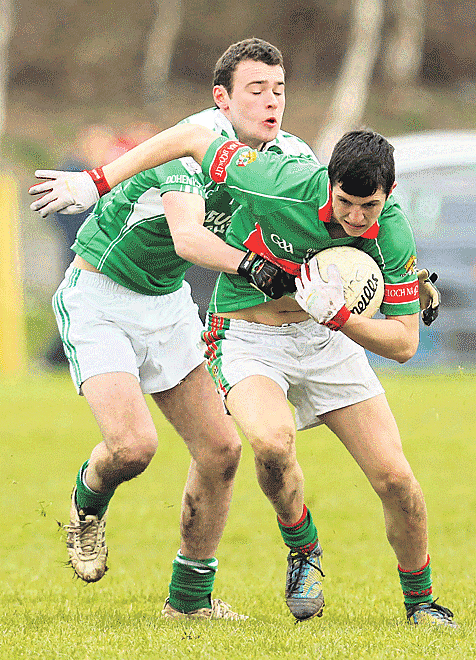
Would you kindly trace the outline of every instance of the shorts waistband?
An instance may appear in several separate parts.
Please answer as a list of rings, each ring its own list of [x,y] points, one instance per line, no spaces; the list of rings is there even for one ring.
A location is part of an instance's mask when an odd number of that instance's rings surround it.
[[[159,295],[147,295],[136,292],[114,281],[108,276],[104,274],[78,268],[70,264],[65,273],[65,280],[68,280],[70,284],[80,281],[83,286],[94,288],[95,290],[117,295],[123,295],[132,298],[162,299],[170,301],[170,297],[180,295],[183,288],[189,286],[185,280],[183,284],[178,290],[171,293]]]
[[[314,319],[309,319],[297,323],[285,324],[281,326],[274,326],[237,319],[224,318],[217,314],[207,314],[206,327],[209,328],[209,323],[212,318],[216,320],[224,319],[230,330],[243,331],[250,331],[255,334],[272,335],[290,335],[288,336],[304,335],[308,336],[313,335],[318,335],[327,336],[330,332],[326,327],[319,325]]]

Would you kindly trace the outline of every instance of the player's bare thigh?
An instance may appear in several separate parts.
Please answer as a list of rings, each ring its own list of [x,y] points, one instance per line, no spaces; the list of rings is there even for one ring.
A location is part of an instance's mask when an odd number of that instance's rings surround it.
[[[304,481],[302,471],[297,461],[295,441],[296,435],[294,420],[283,390],[273,379],[262,375],[256,375],[245,378],[232,387],[227,397],[227,406],[249,441],[254,451],[257,476],[261,488],[273,505],[278,516],[286,524],[292,524],[302,516]]]
[[[321,416],[325,424],[336,434],[367,476],[372,483],[380,478],[385,472],[404,473],[411,471],[403,452],[399,431],[394,417],[384,394],[380,394],[364,401],[326,413]]]
[[[113,372],[93,376],[87,379],[82,385],[82,392],[88,403],[99,426],[106,444],[113,445],[127,441],[127,439],[142,438],[149,444],[157,444],[155,427],[149,410],[137,379],[134,375],[124,372]]]
[[[203,461],[205,456],[211,451],[222,450],[226,452],[240,452],[241,442],[233,420],[225,413],[223,405],[204,363],[194,369],[175,387],[165,391],[152,394],[152,397],[162,412],[186,443],[192,455],[196,460]]]
[[[243,379],[233,386],[227,396],[227,405],[228,409],[252,445],[255,451],[260,451],[266,446],[277,444],[285,446],[288,451],[294,443],[295,437],[295,429],[294,420],[285,395],[281,387],[271,378],[261,375],[254,375]]]

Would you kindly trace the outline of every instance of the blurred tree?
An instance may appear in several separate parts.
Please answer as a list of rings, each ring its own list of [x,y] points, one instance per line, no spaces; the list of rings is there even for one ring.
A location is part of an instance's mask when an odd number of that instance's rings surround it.
[[[394,27],[388,38],[383,59],[383,69],[387,84],[390,90],[390,98],[389,103],[398,110],[406,99],[413,96],[413,91],[417,87],[422,64],[425,35],[426,11],[425,0],[394,0],[392,7],[392,12],[394,16]]]
[[[385,13],[384,0],[354,0],[352,8],[350,42],[336,85],[331,104],[322,128],[315,142],[314,149],[323,162],[328,161],[335,143],[345,132],[359,127],[365,110],[375,65],[382,45]],[[412,92],[417,85],[422,64],[425,33],[425,19],[426,13],[425,0],[395,0],[391,5],[393,25],[386,38],[386,43],[383,47],[383,66],[388,89],[388,101],[390,105],[401,107],[407,98],[412,98]]]
[[[182,0],[155,0],[156,8],[156,14],[145,45],[145,57],[142,72],[144,102],[148,106],[159,106],[167,95],[172,57],[176,40],[180,30],[183,16],[182,5]]]
[[[7,89],[8,75],[8,57],[9,45],[13,27],[14,13],[12,0],[0,0],[0,138],[3,134],[5,129]]]
[[[353,0],[351,18],[350,44],[345,55],[343,64],[336,83],[335,89],[323,127],[319,133],[314,145],[314,149],[319,158],[324,162],[328,161],[334,145],[343,133],[360,124],[366,104],[373,71],[380,50],[382,29],[384,18],[384,11],[383,0]]]
[[[316,85],[335,84],[350,37],[351,13],[355,8],[350,0],[295,0],[291,3],[269,0],[266,7],[255,0],[176,0],[146,0],[135,3],[132,12],[127,0],[57,0],[15,0],[15,30],[10,43],[10,101],[24,103],[28,93],[30,108],[39,100],[57,109],[60,104],[65,108],[83,103],[88,109],[100,105],[142,107],[146,87],[158,85],[147,93],[152,101],[163,93],[159,72],[170,70],[171,82],[209,89],[210,73],[217,58],[231,42],[254,35],[275,43],[284,52],[289,83],[311,90]],[[469,102],[474,103],[474,82],[476,78],[476,2],[448,0],[381,0],[386,6],[382,35],[383,41],[373,75],[406,76],[417,69],[423,40],[423,60],[417,83],[455,89],[464,85]],[[362,19],[362,30],[371,19],[370,14]],[[170,49],[175,37],[173,57],[170,63]]]

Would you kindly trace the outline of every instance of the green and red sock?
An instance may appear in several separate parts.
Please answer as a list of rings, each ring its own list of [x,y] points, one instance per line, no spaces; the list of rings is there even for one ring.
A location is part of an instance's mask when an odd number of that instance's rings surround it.
[[[400,581],[403,592],[405,605],[408,609],[417,604],[425,602],[433,603],[431,569],[430,558],[428,554],[427,561],[423,567],[416,571],[404,571],[399,564],[398,569]]]
[[[318,534],[310,512],[304,504],[302,515],[298,521],[290,525],[284,524],[278,516],[278,526],[285,544],[290,548],[305,553],[311,552],[316,546],[318,542]]]

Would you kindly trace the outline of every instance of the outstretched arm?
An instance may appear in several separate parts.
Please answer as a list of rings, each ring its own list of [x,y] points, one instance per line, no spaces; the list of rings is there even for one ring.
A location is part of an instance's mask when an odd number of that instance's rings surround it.
[[[179,124],[157,134],[103,167],[104,176],[111,188],[121,182],[139,172],[165,163],[180,157],[192,156],[200,165],[208,148],[218,136],[211,130],[195,124]]]
[[[94,170],[81,172],[64,172],[52,170],[39,170],[35,172],[36,177],[45,181],[31,187],[28,192],[32,195],[42,195],[31,204],[30,208],[44,217],[53,212],[60,212],[72,214],[80,212],[88,208],[113,187],[119,183],[142,171],[184,156],[192,156],[200,165],[210,144],[217,138],[217,134],[202,126],[191,124],[181,124],[165,130],[137,146],[110,163]]]

